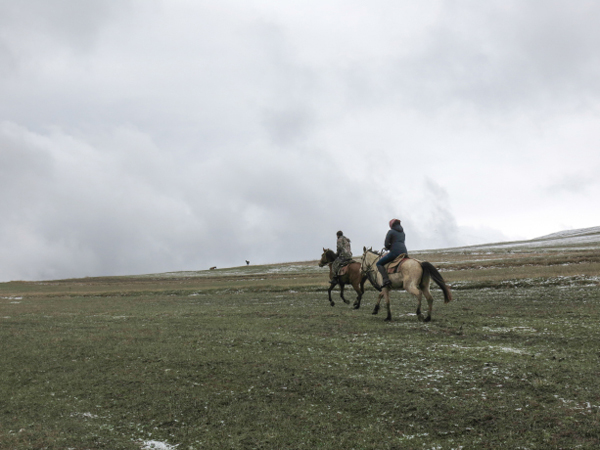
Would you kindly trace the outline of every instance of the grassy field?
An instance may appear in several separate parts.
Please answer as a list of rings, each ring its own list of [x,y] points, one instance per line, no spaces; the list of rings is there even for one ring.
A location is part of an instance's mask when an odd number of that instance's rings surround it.
[[[393,292],[392,323],[383,322],[385,315],[371,315],[377,293],[369,286],[359,311],[337,300],[334,309],[327,303],[327,272],[313,262],[140,276],[0,284],[0,333],[2,357],[0,368],[0,449],[394,449],[595,449],[600,447],[600,251],[592,245],[566,249],[546,248],[426,252],[415,257],[433,262],[453,288],[455,301],[446,305],[436,287],[433,321],[425,325],[415,319],[416,302],[405,292]],[[352,289],[347,290],[349,300],[355,300]]]

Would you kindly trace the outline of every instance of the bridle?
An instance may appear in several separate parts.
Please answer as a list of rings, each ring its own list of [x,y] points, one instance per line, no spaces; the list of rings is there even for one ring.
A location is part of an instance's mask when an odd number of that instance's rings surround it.
[[[371,283],[376,289],[381,290],[381,288],[377,282],[377,279],[374,267],[379,259],[382,258],[380,254],[371,250],[366,250],[363,256],[362,262],[363,262],[366,268],[363,272],[366,273],[367,277]],[[367,262],[366,255],[367,253],[371,253],[375,255],[379,256],[379,258],[374,258],[372,262],[370,263]],[[362,270],[362,263],[361,268]]]
[[[332,265],[332,263],[334,262],[329,260],[327,252],[323,252],[325,253],[323,254],[320,262],[319,263],[319,267],[323,267],[326,265]],[[325,261],[327,262],[323,262],[323,259],[327,260]]]

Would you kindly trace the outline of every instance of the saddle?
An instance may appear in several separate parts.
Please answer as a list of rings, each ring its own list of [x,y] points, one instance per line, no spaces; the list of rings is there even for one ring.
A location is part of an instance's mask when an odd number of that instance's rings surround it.
[[[360,261],[358,261],[354,258],[350,259],[348,259],[342,262],[342,264],[338,271],[338,276],[342,276],[346,274],[348,270],[349,265],[355,263],[360,263]]]
[[[403,263],[409,259],[410,259],[407,255],[406,253],[401,253],[396,259],[389,263],[385,265],[386,269],[389,274],[398,273]]]

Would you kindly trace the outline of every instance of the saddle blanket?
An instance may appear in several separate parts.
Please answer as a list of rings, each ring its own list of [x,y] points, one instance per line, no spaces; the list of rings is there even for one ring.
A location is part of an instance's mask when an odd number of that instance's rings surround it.
[[[342,267],[338,270],[338,276],[342,276],[346,274],[348,271],[349,264],[358,263],[360,264],[360,261],[355,258],[354,258],[346,260],[342,263]]]
[[[409,259],[410,259],[405,253],[401,253],[396,259],[389,263],[384,266],[387,268],[387,273],[397,273],[400,269],[403,263]]]

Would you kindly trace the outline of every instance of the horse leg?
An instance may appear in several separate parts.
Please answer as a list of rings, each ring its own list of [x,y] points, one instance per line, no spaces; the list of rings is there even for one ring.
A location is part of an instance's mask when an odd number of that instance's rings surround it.
[[[355,301],[353,305],[354,309],[359,309],[361,304],[362,295],[364,294],[364,285],[368,278],[366,275],[362,275],[359,282],[357,279],[358,290],[356,285],[355,287],[354,287],[358,294],[357,300]]]
[[[422,291],[424,295],[428,302],[428,314],[424,321],[427,322],[431,321],[431,317],[433,304],[433,297],[430,292],[428,284],[424,286],[422,286]]]
[[[360,275],[357,275],[352,277],[351,276],[350,280],[354,289],[357,294],[357,298],[354,303],[353,306],[354,309],[358,309],[360,307],[360,303],[362,296],[363,290],[361,290],[360,281]]]
[[[375,305],[374,309],[372,313],[374,315],[378,314],[380,308],[380,304],[381,300],[383,297],[384,296],[383,291],[378,294],[378,296],[377,301]]]
[[[368,277],[365,275],[361,278],[360,285],[361,293],[364,294],[364,287],[366,280],[367,282]]]
[[[360,288],[359,286],[354,286],[354,288],[357,293],[357,297],[353,305],[354,310],[355,309],[359,309],[363,293]]]
[[[340,295],[343,301],[347,304],[349,304],[349,301],[345,299],[344,294],[344,290],[345,284],[342,282],[340,282],[340,286],[341,292],[340,290]]]
[[[422,297],[422,293],[420,289],[412,283],[411,283],[407,286],[406,290],[414,296],[416,297],[417,301],[417,309],[416,313],[419,320],[419,321],[423,321],[424,319],[421,310]],[[430,316],[429,319],[430,321]]]
[[[359,309],[361,304],[362,294],[362,292],[359,292],[355,301],[353,305],[353,309]]]
[[[387,314],[385,321],[391,321],[392,319],[391,313],[391,309],[390,294],[389,296],[390,291],[389,288],[384,288],[383,292],[386,300]]]
[[[332,300],[331,293],[332,289],[338,284],[334,282],[332,282],[328,290],[328,295],[330,303],[330,304],[332,307],[335,306],[335,302]]]

